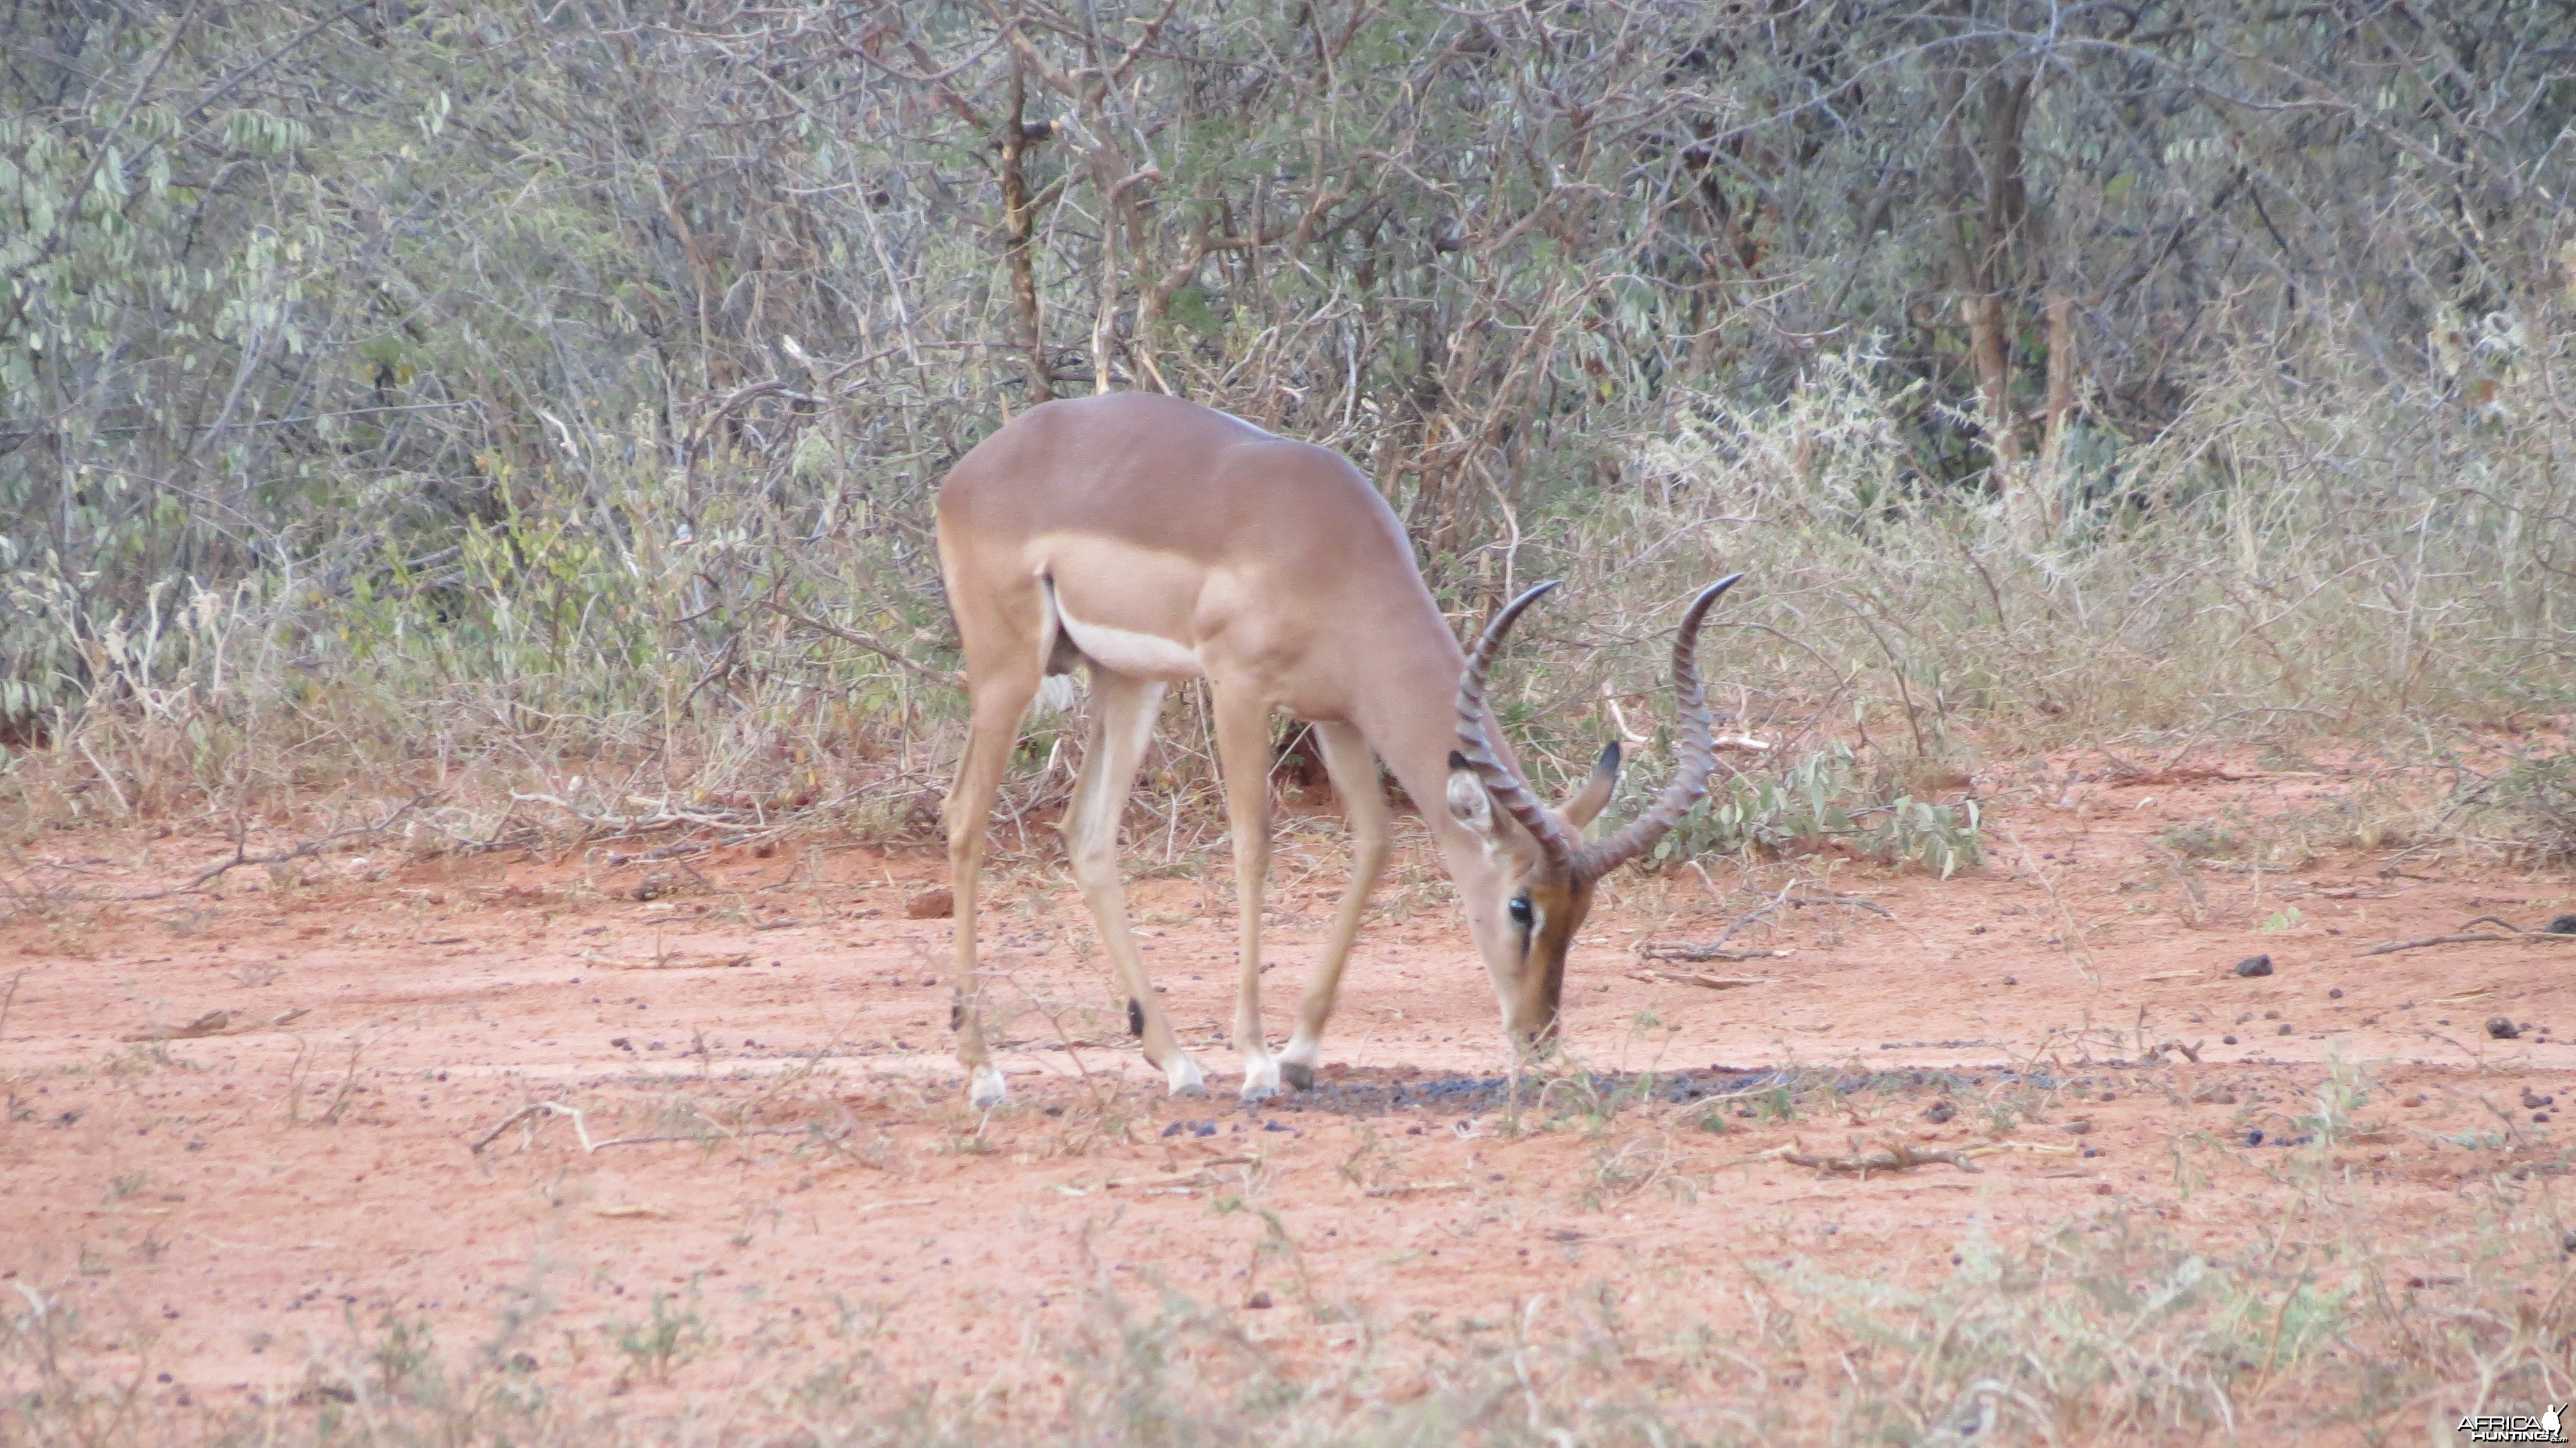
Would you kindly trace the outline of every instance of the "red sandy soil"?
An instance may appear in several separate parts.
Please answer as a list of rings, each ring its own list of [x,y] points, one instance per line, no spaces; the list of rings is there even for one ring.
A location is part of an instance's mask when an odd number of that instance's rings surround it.
[[[1564,1089],[1524,1112],[1448,1083],[1498,1073],[1496,1006],[1453,911],[1418,864],[1391,882],[1349,973],[1318,1093],[1246,1111],[1230,1098],[1231,915],[1222,875],[1140,882],[1130,901],[1167,1000],[1218,1095],[1170,1102],[1133,1048],[1078,899],[1047,861],[1027,860],[993,886],[986,929],[1014,1103],[984,1120],[960,1105],[948,1034],[947,921],[906,915],[943,863],[806,840],[663,860],[325,856],[288,880],[236,869],[200,893],[100,904],[185,880],[230,849],[210,837],[47,835],[13,873],[55,895],[1,925],[0,1277],[80,1310],[91,1350],[140,1361],[174,1405],[278,1401],[298,1391],[313,1356],[390,1316],[431,1322],[444,1344],[487,1341],[506,1313],[543,1305],[547,1370],[623,1392],[633,1366],[611,1342],[666,1292],[730,1344],[760,1333],[765,1371],[788,1372],[854,1309],[899,1324],[890,1370],[954,1385],[998,1370],[1102,1287],[1168,1288],[1222,1308],[1297,1294],[1386,1314],[1513,1322],[1582,1281],[1654,1280],[1723,1311],[1750,1262],[1796,1258],[1858,1278],[1940,1273],[1971,1234],[2012,1235],[2114,1209],[2218,1242],[2267,1225],[2282,1155],[2242,1140],[2290,1137],[2333,1056],[2372,1073],[2362,1129],[2341,1155],[2393,1238],[2451,1230],[2500,1159],[2560,1161],[2556,1101],[2576,1111],[2576,943],[2473,943],[2357,957],[2367,944],[2447,933],[2484,914],[2532,928],[2576,906],[2571,879],[2425,853],[2331,854],[2283,874],[2203,864],[2195,903],[2160,836],[2177,826],[2311,809],[2353,788],[2352,769],[2267,773],[2249,764],[2135,783],[2064,760],[1993,792],[1990,861],[1950,881],[1827,857],[1626,878],[1603,896],[1570,973],[1569,1054],[1597,1070],[1677,1072],[1695,1092],[1749,1092],[1712,1134],[1698,1105],[1640,1107],[1605,1131],[1514,1129],[1569,1109]],[[1307,827],[1283,846],[1267,1013],[1276,1042],[1341,883],[1328,829]],[[1997,1092],[2036,1081],[2036,1102],[2001,1138],[2040,1148],[1856,1180],[1761,1156],[1899,1139],[1936,1150],[1988,1142]],[[1764,1081],[1710,1071],[1937,1072],[1788,1122],[1753,1111]],[[1821,903],[1783,904],[1730,942],[1780,954],[1701,966],[1642,961],[1639,941],[1702,940],[1782,892]],[[1248,1332],[1329,1356],[1350,1334],[1289,1313],[1245,1311]],[[2205,1185],[2178,1187],[2174,1142],[2204,1142]],[[2502,1156],[2439,1145],[2464,1130],[2505,1134]],[[740,1370],[740,1356],[683,1367],[682,1386]],[[1656,1177],[1694,1180],[1713,1195],[1684,1208]],[[535,1101],[582,1114],[495,1127]],[[154,1040],[219,1011],[220,1034]],[[2231,967],[2262,952],[2274,973],[2243,979]]]

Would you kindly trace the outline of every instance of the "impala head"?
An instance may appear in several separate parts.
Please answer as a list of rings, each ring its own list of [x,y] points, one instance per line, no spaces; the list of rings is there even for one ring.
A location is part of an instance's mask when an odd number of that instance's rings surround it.
[[[1489,624],[1467,660],[1457,694],[1458,746],[1451,754],[1445,801],[1452,819],[1482,846],[1485,878],[1458,880],[1505,1013],[1506,1032],[1517,1048],[1542,1047],[1553,1035],[1561,1000],[1566,952],[1588,913],[1597,882],[1612,870],[1652,849],[1702,795],[1714,761],[1713,729],[1695,664],[1696,637],[1706,612],[1742,575],[1737,573],[1702,590],[1685,614],[1674,646],[1674,673],[1679,706],[1679,764],[1675,777],[1651,807],[1611,837],[1585,846],[1581,834],[1609,802],[1622,758],[1616,742],[1605,748],[1587,779],[1560,809],[1541,803],[1489,737],[1484,687],[1492,657],[1520,612],[1557,585],[1541,584],[1512,601]]]

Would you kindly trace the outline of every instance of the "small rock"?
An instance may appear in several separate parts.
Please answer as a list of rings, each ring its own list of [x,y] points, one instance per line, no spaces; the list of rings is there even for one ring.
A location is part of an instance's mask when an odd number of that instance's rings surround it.
[[[2258,1147],[2263,1144],[2265,1133],[2259,1129],[2251,1129],[2246,1133],[2245,1144],[2250,1147]]]
[[[1936,1124],[1948,1122],[1956,1116],[1956,1107],[1947,1099],[1933,1101],[1923,1113],[1924,1119]]]
[[[2340,988],[2332,988],[2328,994],[2330,999],[2342,999],[2344,996],[2344,991]]]
[[[2007,975],[2002,980],[2002,984],[2006,986],[2014,986],[2018,984],[2016,976]]]
[[[2576,1255],[2576,1230],[2571,1230],[2563,1233],[2561,1243],[2563,1252]]]
[[[2238,1044],[2238,1038],[2232,1034],[2222,1036],[2222,1043],[2228,1045],[2234,1045]]]
[[[2293,1027],[2290,1023],[2284,1022],[2278,1026],[2276,1034],[2283,1036],[2287,1036],[2293,1034]]]
[[[954,898],[951,889],[940,887],[918,892],[908,897],[905,904],[907,919],[931,919],[949,915],[953,912]]]
[[[1266,1310],[1272,1308],[1274,1304],[1272,1296],[1265,1289],[1252,1293],[1247,1299],[1245,1305],[1247,1309],[1258,1310]]]
[[[2248,978],[2269,976],[2274,973],[2272,960],[2268,954],[2260,954],[2238,961],[2233,968],[2233,972],[2237,977]]]
[[[2555,916],[2543,929],[2543,933],[2555,935],[2576,935],[2576,912]]]
[[[2536,1124],[2547,1124],[2550,1120],[2550,1114],[2545,1111],[2537,1111],[2532,1114],[2532,1121]]]
[[[2411,1108],[2422,1106],[2427,1098],[2420,1094],[2413,1094],[2402,1100],[2401,1105]]]
[[[2092,1124],[2088,1121],[2079,1120],[2067,1124],[2065,1128],[2070,1134],[2081,1135],[2089,1134],[2092,1129]]]
[[[2502,1040],[2517,1039],[2521,1031],[2510,1019],[2500,1016],[2487,1020],[2485,1027],[2486,1033],[2492,1038]]]
[[[650,901],[674,893],[679,885],[678,877],[669,873],[657,872],[646,875],[631,891],[632,898],[640,902]]]

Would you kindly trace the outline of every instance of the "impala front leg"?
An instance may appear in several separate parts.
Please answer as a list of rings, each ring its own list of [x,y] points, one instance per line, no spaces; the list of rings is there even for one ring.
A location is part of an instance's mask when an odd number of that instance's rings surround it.
[[[1245,1063],[1241,1097],[1249,1103],[1280,1095],[1281,1073],[1266,1044],[1260,1004],[1261,945],[1260,930],[1269,847],[1267,807],[1270,760],[1269,709],[1258,696],[1220,684],[1213,689],[1216,732],[1238,883],[1239,951],[1240,972],[1232,1042]]]
[[[1278,1060],[1284,1083],[1301,1090],[1311,1089],[1322,1035],[1334,1005],[1342,975],[1375,884],[1389,854],[1390,822],[1376,757],[1360,731],[1352,725],[1319,723],[1312,727],[1321,744],[1327,772],[1343,804],[1351,840],[1354,875],[1335,916],[1331,932],[1301,1001],[1293,1036]]]

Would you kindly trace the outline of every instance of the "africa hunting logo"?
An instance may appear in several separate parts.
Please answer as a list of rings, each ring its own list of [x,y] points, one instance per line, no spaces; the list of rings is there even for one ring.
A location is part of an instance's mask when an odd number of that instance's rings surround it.
[[[2576,1406],[2551,1404],[2537,1417],[2518,1414],[2486,1414],[2463,1417],[2456,1431],[2475,1443],[2565,1443],[2569,1441],[2562,1425],[2562,1412]]]

